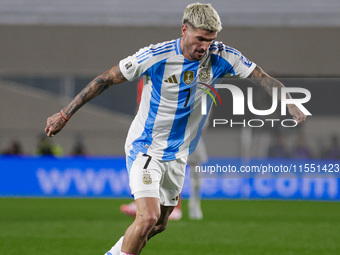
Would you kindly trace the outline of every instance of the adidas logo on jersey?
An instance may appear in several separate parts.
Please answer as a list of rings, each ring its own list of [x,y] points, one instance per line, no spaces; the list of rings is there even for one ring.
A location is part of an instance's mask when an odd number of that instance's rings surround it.
[[[172,75],[172,76],[165,80],[163,81],[166,82],[171,83],[178,84],[178,82],[175,75]]]

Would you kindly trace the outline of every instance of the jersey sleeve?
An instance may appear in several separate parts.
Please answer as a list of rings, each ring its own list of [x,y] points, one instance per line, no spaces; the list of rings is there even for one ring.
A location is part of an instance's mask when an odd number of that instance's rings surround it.
[[[158,62],[172,55],[172,54],[176,54],[176,40],[156,44],[152,44],[147,47],[141,49],[133,55],[121,60],[119,64],[120,69],[122,73],[129,82],[143,75],[148,73],[149,68]]]
[[[228,75],[237,76],[241,78],[247,78],[250,74],[255,68],[256,64],[251,61],[243,55],[242,54],[242,53],[235,49],[231,47],[227,46],[220,42],[218,46],[222,55],[222,57],[226,60],[231,64],[232,68],[227,70],[226,71],[225,75]]]
[[[239,55],[236,56],[234,61],[233,68],[235,72],[235,75],[240,77],[241,78],[247,78],[254,69],[255,69],[256,65],[256,64],[251,61],[243,55],[240,52]]]
[[[141,61],[137,58],[142,55],[146,50],[146,48],[142,48],[138,52],[131,56],[129,56],[124,59],[122,59],[119,63],[120,70],[124,76],[128,81],[131,81],[139,77],[144,73],[147,68],[145,64],[145,62],[139,62]]]

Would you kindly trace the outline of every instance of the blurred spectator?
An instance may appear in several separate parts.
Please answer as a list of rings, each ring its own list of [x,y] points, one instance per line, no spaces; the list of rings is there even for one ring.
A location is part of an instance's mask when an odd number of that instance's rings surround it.
[[[268,151],[267,153],[268,157],[275,158],[288,158],[289,156],[289,154],[285,144],[284,136],[281,134],[276,134],[273,136],[273,140],[271,145],[269,146]]]
[[[309,148],[306,143],[305,140],[304,136],[301,134],[300,134],[296,137],[295,142],[295,144],[293,148],[291,156],[293,157],[291,158],[303,159],[307,159],[312,158],[312,155]]]
[[[12,140],[8,146],[2,153],[4,155],[10,156],[17,155],[22,155],[23,153],[22,147],[19,141],[15,140]]]
[[[338,143],[338,139],[336,135],[334,135],[330,137],[328,148],[325,151],[323,155],[323,158],[332,159],[340,159],[340,148]]]
[[[71,152],[71,155],[74,156],[82,156],[87,155],[87,153],[84,145],[81,140],[77,141],[76,142]]]
[[[57,144],[53,144],[51,139],[49,138],[44,134],[43,134],[41,135],[40,135],[37,147],[36,152],[37,155],[46,156],[59,156],[63,155],[63,150],[61,146]]]

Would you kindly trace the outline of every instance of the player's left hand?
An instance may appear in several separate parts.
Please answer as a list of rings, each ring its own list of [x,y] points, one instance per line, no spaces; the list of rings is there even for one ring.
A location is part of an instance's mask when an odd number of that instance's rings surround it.
[[[297,123],[301,123],[305,121],[306,120],[306,116],[296,105],[292,104],[287,106],[289,107],[288,108],[289,112],[292,116],[295,121],[297,121]]]

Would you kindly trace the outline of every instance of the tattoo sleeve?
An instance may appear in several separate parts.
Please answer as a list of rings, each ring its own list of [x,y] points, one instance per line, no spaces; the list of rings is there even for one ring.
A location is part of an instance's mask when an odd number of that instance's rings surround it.
[[[281,89],[279,89],[284,87],[284,86],[281,82],[274,78],[270,76],[265,72],[263,71],[261,67],[257,66],[256,66],[252,73],[251,73],[249,77],[251,82],[257,85],[261,86],[266,90],[268,94],[272,96],[272,88],[276,87],[277,89],[278,87],[278,98],[280,101],[281,97]],[[287,92],[286,97],[289,98],[290,98],[290,96]]]
[[[65,113],[67,120],[81,107],[92,99],[96,97],[111,86],[126,81],[126,79],[121,72],[118,65],[113,67],[113,68],[98,76],[82,89],[78,95],[65,107],[63,109],[64,115]]]

